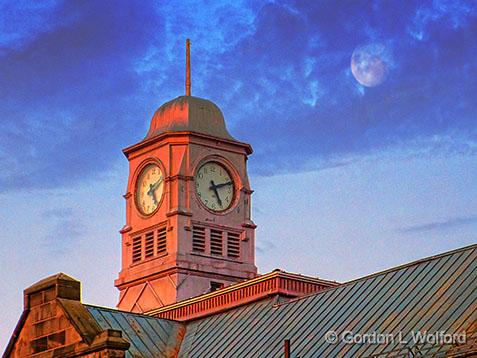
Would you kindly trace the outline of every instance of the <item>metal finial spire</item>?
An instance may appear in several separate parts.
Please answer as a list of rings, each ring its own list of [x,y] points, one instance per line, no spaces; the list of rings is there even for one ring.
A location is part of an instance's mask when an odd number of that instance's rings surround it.
[[[186,96],[191,96],[191,85],[190,66],[190,40],[188,39],[186,39]]]

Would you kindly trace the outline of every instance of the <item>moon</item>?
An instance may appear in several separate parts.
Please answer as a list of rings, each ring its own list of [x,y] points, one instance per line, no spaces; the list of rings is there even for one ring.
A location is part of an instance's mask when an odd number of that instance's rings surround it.
[[[376,43],[369,44],[357,47],[353,52],[351,59],[351,70],[356,80],[362,85],[368,87],[375,87],[382,83],[386,78],[388,73],[389,63],[388,55],[386,47],[383,44]]]

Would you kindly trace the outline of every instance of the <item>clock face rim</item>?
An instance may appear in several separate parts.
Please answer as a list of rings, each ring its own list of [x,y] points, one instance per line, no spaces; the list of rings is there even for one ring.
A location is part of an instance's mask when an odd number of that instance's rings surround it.
[[[135,179],[134,194],[134,200],[137,212],[143,217],[146,218],[150,217],[156,213],[159,209],[161,207],[165,192],[165,187],[164,189],[165,181],[165,171],[161,162],[157,160],[148,160],[140,165],[136,171]],[[149,166],[154,166],[158,168],[161,172],[163,176],[163,188],[161,196],[155,209],[150,213],[145,213],[142,208],[138,200],[138,194],[140,182],[143,175],[146,170]]]
[[[201,161],[197,166],[195,171],[194,178],[194,189],[196,197],[201,206],[208,211],[213,214],[223,215],[227,214],[235,208],[237,201],[237,191],[238,186],[237,185],[238,181],[234,171],[232,170],[233,166],[229,164],[226,164],[221,160],[215,157],[211,157]],[[226,171],[232,182],[233,189],[232,198],[228,207],[222,210],[215,210],[207,206],[199,195],[199,193],[195,184],[198,173],[203,166],[211,163],[214,163],[218,165]]]

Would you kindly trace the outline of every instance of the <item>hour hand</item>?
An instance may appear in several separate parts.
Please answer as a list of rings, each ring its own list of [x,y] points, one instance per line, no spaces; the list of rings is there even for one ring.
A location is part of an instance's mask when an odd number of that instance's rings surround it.
[[[150,184],[149,187],[149,191],[148,189],[147,195],[151,196],[154,203],[155,204],[157,204],[158,203],[155,195],[155,191],[156,187],[155,188],[153,184]]]
[[[213,190],[215,195],[217,199],[218,204],[221,206],[222,206],[222,202],[220,198],[217,190],[217,186],[215,185],[213,180],[211,180],[209,189]]]
[[[154,202],[154,204],[158,204],[157,199],[155,195],[155,191],[161,183],[163,180],[162,176],[161,178],[154,183],[149,185],[149,189],[147,193],[147,195],[151,196]]]

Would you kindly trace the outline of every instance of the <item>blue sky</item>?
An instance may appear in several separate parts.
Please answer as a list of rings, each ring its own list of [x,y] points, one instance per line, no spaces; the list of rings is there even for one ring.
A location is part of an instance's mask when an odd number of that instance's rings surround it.
[[[121,149],[144,138],[153,113],[161,104],[184,93],[184,40],[189,37],[192,43],[192,94],[213,100],[223,111],[231,134],[255,148],[248,164],[254,193],[254,219],[257,224],[257,262],[261,273],[276,267],[331,279],[347,280],[419,258],[477,242],[477,4],[473,1],[204,1],[132,2],[128,1],[0,1],[0,212],[2,280],[1,302],[6,316],[0,323],[0,349],[5,343],[22,311],[22,289],[45,276],[62,270],[82,280],[85,301],[114,307],[117,297],[113,282],[120,267],[119,230],[124,223],[123,198],[128,172]],[[384,49],[385,78],[379,85],[369,88],[359,83],[350,69],[354,49],[375,44]]]

